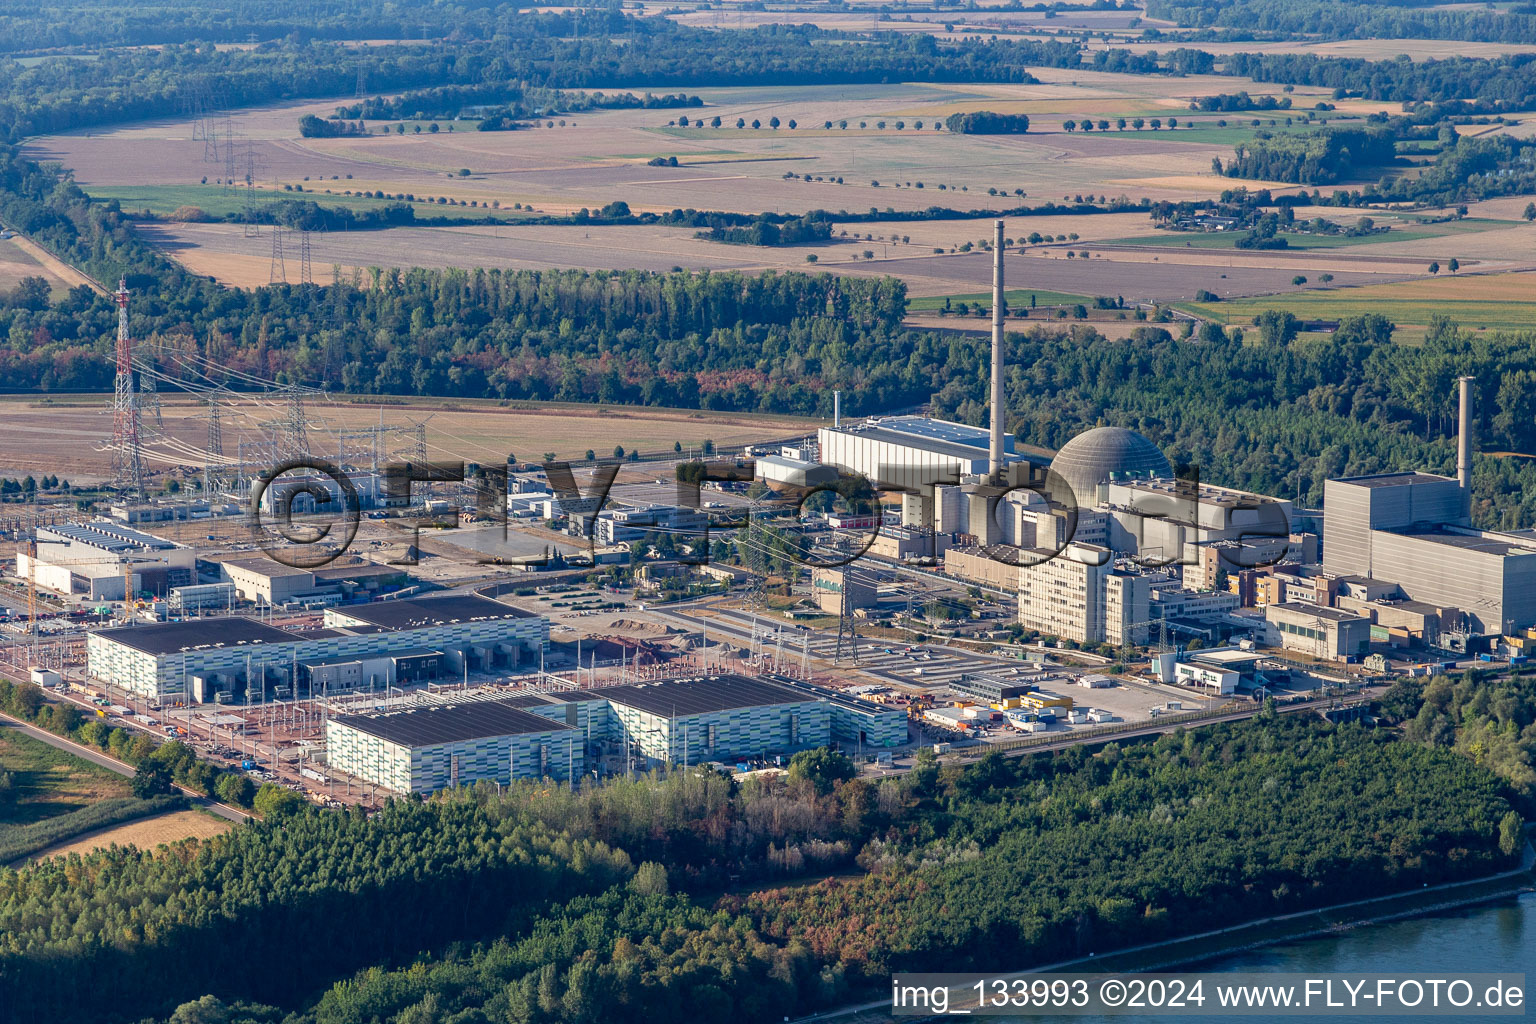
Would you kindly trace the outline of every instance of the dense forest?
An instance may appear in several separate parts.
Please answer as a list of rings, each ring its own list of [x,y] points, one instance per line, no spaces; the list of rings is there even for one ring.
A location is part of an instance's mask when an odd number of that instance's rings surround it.
[[[1236,53],[1223,58],[1222,73],[1261,82],[1317,86],[1335,90],[1337,96],[1356,95],[1372,100],[1393,103],[1463,104],[1467,113],[1488,113],[1528,110],[1536,103],[1536,74],[1532,73],[1533,52],[1488,59],[1453,56],[1431,61],[1390,60],[1376,61],[1357,58],[1326,57],[1308,53]]]
[[[224,0],[214,6],[197,0],[158,0],[154,4],[127,6],[107,0],[68,0],[62,3],[12,3],[0,15],[0,36],[6,52],[22,53],[104,46],[147,46],[196,42],[233,43],[287,41],[382,39],[487,39],[510,30],[522,8],[499,0],[461,0],[449,6],[421,0]],[[601,23],[608,5],[595,5],[576,14]]]
[[[492,130],[486,125],[534,117],[606,109],[667,109],[700,107],[704,102],[699,96],[681,93],[586,92],[536,88],[525,82],[496,81],[477,85],[445,86],[388,97],[374,97],[337,108],[336,117],[341,119],[400,120],[452,119],[468,115],[478,120],[481,130]]]
[[[1235,93],[1210,95],[1198,97],[1190,102],[1189,109],[1203,112],[1223,112],[1289,110],[1292,106],[1292,98],[1288,96],[1278,98],[1268,95],[1255,98],[1245,90]]]
[[[1456,677],[1442,676],[1402,679],[1381,699],[1383,716],[1404,726],[1405,736],[1412,741],[1455,750],[1503,778],[1511,786],[1517,806],[1527,818],[1536,815],[1536,677],[1521,674],[1492,679],[1473,671]]]
[[[156,857],[118,850],[0,874],[0,998],[18,1012],[57,1021],[136,1019],[193,999],[178,1021],[313,1021],[528,1021],[675,1020],[683,1008],[700,1019],[766,1022],[871,991],[892,969],[1013,967],[1501,869],[1517,855],[1518,823],[1496,777],[1458,754],[1363,729],[1267,712],[1257,720],[1128,744],[943,768],[927,757],[910,774],[873,783],[852,778],[846,758],[819,752],[797,755],[788,779],[739,783],[701,770],[641,778],[576,791],[530,784],[393,803],[375,817],[311,810]],[[775,880],[858,866],[864,875],[785,890]],[[750,881],[752,892],[721,895],[726,886]]]
[[[1218,168],[1226,176],[1282,181],[1310,185],[1330,185],[1391,164],[1395,159],[1394,134],[1383,128],[1324,128],[1311,132],[1288,134],[1259,133],[1253,140],[1237,145],[1235,158]]]
[[[990,111],[976,111],[951,114],[945,121],[946,128],[952,132],[964,134],[1022,134],[1028,131],[1030,123],[1028,116],[1024,114],[1002,114]]]
[[[1536,18],[1531,11],[1502,9],[1472,5],[1444,5],[1425,0],[1409,3],[1349,2],[1345,0],[1204,0],[1198,4],[1185,0],[1147,0],[1148,17],[1170,20],[1185,28],[1224,28],[1240,30],[1248,39],[1261,32],[1266,38],[1383,39],[1433,39],[1530,44],[1536,41]]]

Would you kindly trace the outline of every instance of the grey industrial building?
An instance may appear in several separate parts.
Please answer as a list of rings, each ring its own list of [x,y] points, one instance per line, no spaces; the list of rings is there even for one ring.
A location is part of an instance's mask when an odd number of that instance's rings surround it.
[[[1268,605],[1265,610],[1266,621],[1279,632],[1280,647],[1329,660],[1345,660],[1363,657],[1370,652],[1370,618],[1341,609],[1302,603],[1286,603]]]
[[[195,583],[195,550],[104,519],[77,523],[64,523],[35,529],[35,557],[23,551],[17,553],[17,574],[24,579],[30,575],[38,587],[65,595],[79,595],[94,601],[121,600],[125,597],[125,577],[130,577],[134,593],[166,594],[172,588]]]
[[[327,609],[324,629],[297,631],[275,627],[251,618],[224,617],[123,627],[92,632],[87,639],[88,673],[94,678],[157,703],[242,702],[292,695],[294,686],[318,685],[325,693],[347,688],[374,688],[396,684],[403,665],[409,680],[427,677],[431,668],[456,674],[467,668],[517,667],[526,663],[548,644],[548,621],[542,617],[487,598],[470,595],[449,595]]]
[[[1536,540],[1527,535],[1478,530],[1467,525],[1467,492],[1458,479],[1416,472],[1398,472],[1326,481],[1323,568],[1327,574],[1390,584],[1404,598],[1443,609],[1441,630],[1477,635],[1507,633],[1536,624]]]

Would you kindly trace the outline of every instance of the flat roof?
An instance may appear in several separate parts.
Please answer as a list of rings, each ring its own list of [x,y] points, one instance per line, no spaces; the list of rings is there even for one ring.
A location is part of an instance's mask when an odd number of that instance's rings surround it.
[[[294,642],[304,637],[247,617],[219,617],[179,622],[157,623],[120,627],[98,631],[98,635],[150,655],[164,655],[209,648]]]
[[[985,461],[989,456],[989,433],[979,428],[916,417],[886,417],[877,423],[848,425],[824,429],[850,436],[863,437],[896,445],[916,448],[933,453],[970,461]],[[1005,461],[1016,461],[1025,457],[1014,453],[1011,434],[1005,441]],[[1043,464],[1050,460],[1037,456],[1029,460]]]
[[[313,576],[312,570],[290,566],[261,556],[222,559],[219,564],[227,568],[234,568],[262,575],[271,578],[298,576]]]
[[[971,446],[986,452],[990,451],[990,429],[956,422],[920,416],[896,416],[879,418],[879,426],[885,429],[907,434]],[[1004,443],[1005,451],[1012,451],[1014,439],[1011,434],[1005,434]]]
[[[338,716],[331,721],[401,746],[416,747],[500,736],[532,733],[570,731],[566,726],[519,709],[504,701],[473,701],[465,703],[418,707],[375,714]]]
[[[840,691],[802,682],[788,682],[783,684],[794,690],[804,692],[838,706],[866,714],[880,713],[882,712],[905,715],[903,710],[883,705]]]
[[[1192,482],[1143,478],[1137,479],[1108,481],[1111,486],[1122,486],[1132,489],[1215,506],[1232,509],[1256,508],[1265,504],[1277,504],[1287,500],[1270,498],[1255,493],[1202,482],[1196,487]]]
[[[518,694],[503,698],[500,702],[512,707],[521,708],[549,706],[556,703],[563,703],[548,699],[540,694]]]
[[[1365,616],[1335,608],[1303,603],[1288,603],[1268,605],[1269,608],[1338,622],[1369,619]]]
[[[1536,556],[1536,546],[1528,546],[1492,533],[1480,533],[1467,534],[1432,528],[1382,531],[1391,534],[1481,553],[1504,557],[1521,555]]]
[[[463,594],[456,595],[377,602],[334,609],[337,614],[388,629],[401,629],[510,618],[534,618],[535,614],[482,596]]]
[[[84,524],[61,523],[37,528],[40,532],[49,533],[66,538],[70,541],[89,545],[113,552],[141,550],[171,550],[179,547],[175,543],[132,529],[105,522],[92,521]]]
[[[1257,653],[1239,650],[1226,650],[1224,651],[1204,651],[1190,652],[1189,657],[1190,661],[1198,661],[1221,665],[1242,665],[1261,661],[1264,656]]]
[[[1436,482],[1456,482],[1455,478],[1412,471],[1373,474],[1351,477],[1338,478],[1329,482],[1345,483],[1357,486],[1373,488],[1424,484]]]
[[[676,680],[601,688],[593,691],[595,696],[648,713],[674,719],[679,717],[715,711],[810,702],[819,698],[775,683],[739,675],[723,675],[713,677]]]
[[[343,580],[375,576],[398,576],[406,574],[404,569],[396,567],[369,562],[361,565],[340,566],[330,565],[313,570],[316,580]]]

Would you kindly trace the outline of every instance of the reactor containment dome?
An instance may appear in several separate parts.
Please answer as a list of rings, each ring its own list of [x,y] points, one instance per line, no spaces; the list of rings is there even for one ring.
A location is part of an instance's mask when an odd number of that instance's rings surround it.
[[[1173,476],[1172,467],[1158,447],[1138,432],[1123,427],[1096,427],[1076,436],[1058,451],[1050,466],[1071,488],[1080,507],[1091,507],[1098,503],[1100,488],[1113,480],[1144,479]]]

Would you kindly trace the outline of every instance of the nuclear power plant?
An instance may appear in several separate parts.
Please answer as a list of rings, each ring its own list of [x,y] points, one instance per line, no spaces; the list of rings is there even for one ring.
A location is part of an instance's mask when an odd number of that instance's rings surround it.
[[[1097,426],[1080,433],[1054,454],[1025,448],[1008,431],[1006,401],[1004,223],[995,222],[988,428],[912,415],[851,420],[840,414],[817,434],[822,462],[844,473],[861,475],[902,497],[897,549],[930,555],[954,575],[1019,595],[1020,620],[1043,631],[1087,641],[1143,642],[1149,620],[1230,616],[1239,607],[1285,606],[1275,619],[1312,616],[1338,636],[1358,637],[1357,621],[1459,649],[1536,624],[1536,533],[1479,531],[1471,526],[1474,380],[1460,377],[1456,477],[1404,470],[1327,481],[1323,509],[1307,513],[1307,530],[1298,529],[1292,501],[1176,477],[1167,455],[1145,436],[1121,426]],[[1324,628],[1278,626],[1269,636],[1278,643],[1314,643]],[[1354,657],[1359,644],[1339,643],[1339,657]]]

